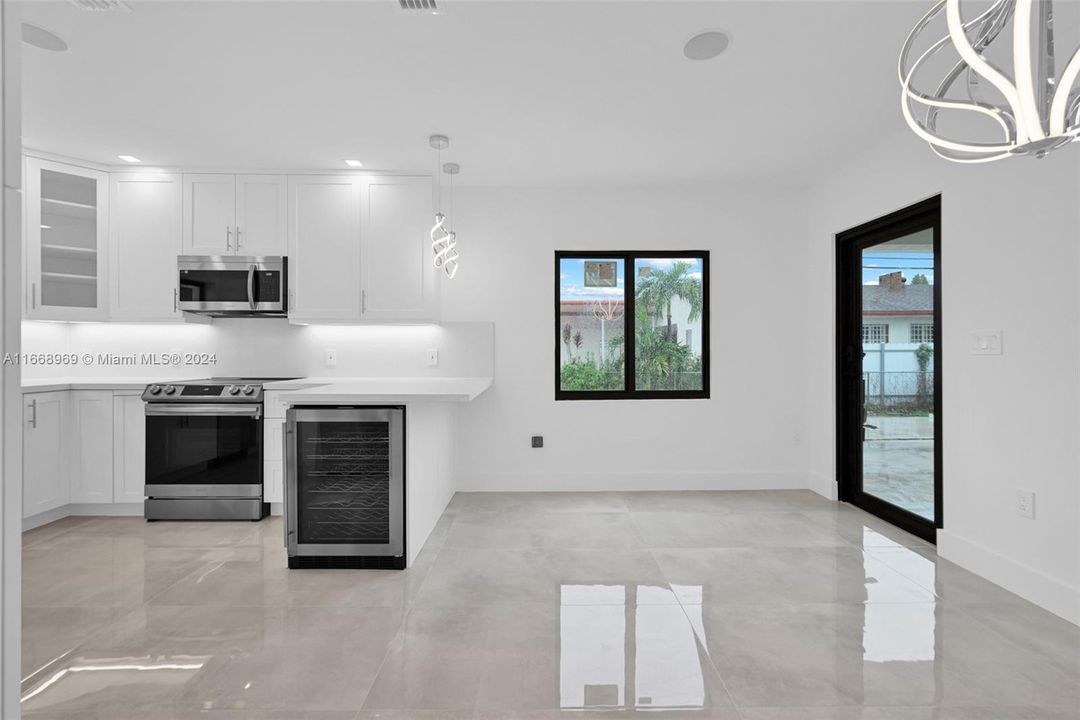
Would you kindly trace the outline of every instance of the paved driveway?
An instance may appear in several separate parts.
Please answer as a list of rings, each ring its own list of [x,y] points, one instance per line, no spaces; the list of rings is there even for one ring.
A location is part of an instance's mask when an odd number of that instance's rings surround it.
[[[934,518],[934,444],[932,419],[925,417],[891,417],[871,416],[867,423],[877,426],[877,430],[867,429],[867,441],[864,445],[864,491],[929,519]]]

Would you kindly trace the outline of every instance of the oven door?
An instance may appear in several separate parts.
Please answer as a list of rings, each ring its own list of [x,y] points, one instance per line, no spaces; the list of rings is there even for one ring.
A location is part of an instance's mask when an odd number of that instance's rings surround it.
[[[257,404],[186,404],[148,403],[146,407],[146,496],[162,498],[206,497],[248,498],[263,496],[262,465],[262,406]]]
[[[286,267],[284,258],[209,256],[182,256],[178,258],[179,290],[178,308],[182,311],[201,313],[213,312],[260,313],[284,313],[286,309]]]

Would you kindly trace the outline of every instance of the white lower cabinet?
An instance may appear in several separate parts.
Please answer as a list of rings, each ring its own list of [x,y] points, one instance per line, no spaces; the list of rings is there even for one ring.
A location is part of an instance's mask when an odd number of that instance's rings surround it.
[[[144,501],[145,473],[145,408],[139,392],[128,390],[65,390],[24,394],[24,434],[23,469],[24,519],[69,505],[139,503]]]
[[[264,502],[277,504],[283,502],[284,490],[283,462],[279,461],[266,461],[264,464]]]
[[[266,417],[264,421],[264,501],[270,503],[282,503],[284,495],[284,451],[283,434],[286,421],[284,417]],[[276,398],[268,397],[264,403],[268,413],[274,413],[279,408]]]
[[[145,487],[145,406],[140,393],[124,393],[116,392],[113,397],[113,428],[112,432],[113,478],[112,495],[114,503],[140,503],[144,501]]]
[[[23,479],[23,517],[29,517],[64,506],[69,503],[69,488],[67,455],[65,451],[68,391],[24,394]]]
[[[70,452],[68,453],[71,503],[113,503],[113,461],[114,439],[113,412],[113,391],[72,391],[70,397]]]

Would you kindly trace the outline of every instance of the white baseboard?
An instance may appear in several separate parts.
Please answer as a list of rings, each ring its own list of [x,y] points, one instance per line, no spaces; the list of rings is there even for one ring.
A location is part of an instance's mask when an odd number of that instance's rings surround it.
[[[768,490],[807,489],[808,479],[805,473],[792,471],[761,473],[559,473],[546,474],[534,473],[503,474],[499,473],[459,473],[457,477],[457,490],[463,492],[484,492],[593,491],[668,491],[691,490]]]
[[[946,530],[939,530],[937,536],[937,551],[940,556],[992,582],[1075,624],[1080,625],[1080,588],[1068,584]]]
[[[67,515],[78,516],[144,516],[144,503],[138,503],[73,503],[65,506],[68,511]]]
[[[24,518],[22,524],[22,530],[23,532],[37,528],[64,518],[70,515],[66,506],[62,506],[42,513]]]
[[[808,489],[830,500],[834,501],[838,500],[838,488],[835,479],[816,472],[812,472],[808,474]]]
[[[24,518],[22,528],[24,532],[70,516],[115,516],[119,517],[132,516],[142,516],[144,511],[143,503],[71,503],[30,517]]]

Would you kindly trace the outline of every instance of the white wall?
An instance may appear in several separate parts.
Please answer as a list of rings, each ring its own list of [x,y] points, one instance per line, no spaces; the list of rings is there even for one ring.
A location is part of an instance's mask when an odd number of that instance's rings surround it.
[[[458,490],[560,490],[806,487],[808,459],[805,406],[806,373],[799,358],[805,338],[805,298],[811,286],[828,288],[827,280],[806,277],[805,204],[800,196],[790,191],[672,187],[659,190],[459,189],[455,202],[461,269],[453,282],[443,286],[444,317],[496,322],[495,386],[461,411]],[[554,250],[661,249],[711,250],[711,347],[712,396],[710,400],[555,401]],[[544,449],[530,448],[530,435],[545,435]]]
[[[811,190],[808,274],[816,279],[816,290],[807,296],[812,314],[807,362],[811,375],[808,396],[812,481],[818,492],[835,498],[834,417],[834,304],[831,292],[834,262],[834,234],[941,192],[942,196],[942,254],[937,278],[942,288],[943,337],[935,344],[943,359],[944,529],[939,535],[940,554],[1068,618],[1080,623],[1080,388],[1078,366],[1080,333],[1077,196],[1079,162],[1071,147],[1042,160],[1016,159],[987,165],[961,166],[940,160],[906,130],[836,169]],[[969,353],[970,330],[1003,329],[1004,355],[976,356]],[[1034,521],[1017,516],[1015,492],[1019,487],[1037,492],[1037,515]]]
[[[223,376],[477,376],[491,376],[492,367],[493,326],[489,323],[448,323],[441,325],[382,325],[378,326],[290,325],[286,319],[217,319],[211,325],[191,324],[61,323],[24,321],[21,328],[25,353],[59,353],[90,354],[96,361],[90,365],[81,362],[73,366],[28,365],[23,369],[26,379],[58,377],[148,377],[169,378]],[[143,353],[213,353],[216,364],[155,367],[140,362],[135,365],[101,365],[97,360],[101,354],[136,355],[140,361]],[[427,363],[427,349],[439,349],[439,366],[430,368]],[[325,350],[337,350],[337,367],[325,367]]]

